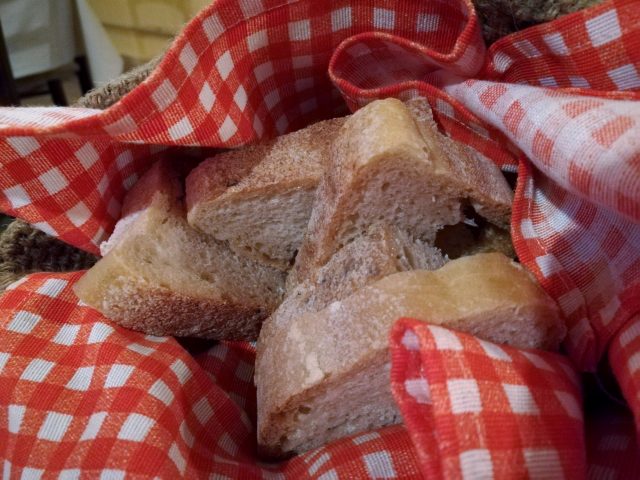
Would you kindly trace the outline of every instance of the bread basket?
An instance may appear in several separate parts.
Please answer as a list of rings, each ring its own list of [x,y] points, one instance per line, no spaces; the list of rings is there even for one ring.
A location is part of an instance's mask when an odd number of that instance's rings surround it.
[[[344,2],[329,5],[303,0],[295,2],[222,0],[205,9],[186,28],[161,59],[88,95],[73,109],[0,109],[0,209],[94,256],[118,218],[121,199],[153,161],[163,156],[206,155],[206,148],[236,147],[365,105],[376,98],[426,96],[442,129],[496,162],[506,172],[519,173],[511,231],[519,258],[561,307],[570,331],[562,355],[499,347],[456,332],[435,330],[411,319],[398,320],[391,333],[391,385],[405,424],[347,438],[279,463],[268,463],[256,455],[255,432],[254,348],[248,343],[222,342],[212,345],[139,334],[117,326],[76,299],[71,288],[82,272],[33,273],[10,284],[0,300],[0,405],[0,447],[5,479],[22,475],[85,478],[203,478],[464,478],[628,476],[635,468],[638,373],[640,290],[640,204],[637,143],[632,140],[640,127],[640,31],[637,7],[629,0],[610,1],[503,38],[486,50],[472,2]],[[582,398],[580,372],[594,372],[607,359],[631,411],[589,389]],[[59,263],[50,268],[28,262],[5,269],[25,272],[87,268],[92,257],[63,248]],[[36,240],[31,249],[53,250]]]

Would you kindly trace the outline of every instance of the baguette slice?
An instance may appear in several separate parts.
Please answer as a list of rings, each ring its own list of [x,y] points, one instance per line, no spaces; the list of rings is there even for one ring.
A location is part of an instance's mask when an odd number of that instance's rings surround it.
[[[415,100],[406,105],[395,99],[377,100],[359,110],[346,120],[334,142],[331,152],[331,167],[327,169],[318,189],[307,232],[288,282],[290,286],[305,280],[337,251],[375,223],[386,223],[406,232],[413,237],[433,244],[437,233],[443,226],[456,224],[464,220],[463,207],[475,205],[493,221],[501,225],[508,225],[512,193],[506,181],[497,167],[489,162],[472,156],[467,149],[460,146],[438,132],[426,100]]]
[[[187,203],[189,224],[219,240],[227,241],[237,253],[282,270],[288,270],[299,247],[307,226],[316,190],[328,159],[330,144],[344,122],[343,117],[317,123],[297,132],[279,137],[272,141],[220,154],[203,162],[187,178]]]
[[[439,152],[439,159],[449,174],[447,179],[477,213],[499,228],[508,230],[510,226],[511,208],[513,200],[513,193],[508,183],[498,168],[492,161],[475,150],[440,133],[438,127],[433,118],[431,109],[427,100],[423,96],[407,101],[406,105],[411,114],[424,141],[430,145],[429,149],[434,152]]]
[[[308,280],[295,286],[292,291],[288,292],[284,300],[272,315],[264,322],[261,337],[267,338],[271,336],[269,332],[286,331],[304,312],[318,312],[334,301],[343,299],[362,287],[394,273],[417,269],[434,270],[444,265],[446,261],[439,250],[422,242],[413,240],[401,231],[381,224],[365,235],[359,237],[335,254],[328,263],[321,267],[312,280]],[[269,363],[266,357],[272,354],[274,350],[264,349],[265,345],[259,342],[257,346],[261,356]],[[258,382],[259,371],[253,381]]]
[[[459,258],[434,271],[417,270],[390,275],[317,312],[304,314],[285,329],[272,329],[261,332],[256,366],[258,413],[258,443],[265,455],[279,457],[294,452],[302,452],[350,434],[381,427],[401,420],[389,387],[389,362],[388,337],[391,326],[398,318],[409,317],[467,332],[493,342],[523,348],[557,349],[566,332],[556,306],[525,269],[500,253],[490,253]]]
[[[123,326],[155,335],[194,336],[217,339],[255,340],[262,322],[280,303],[284,289],[284,274],[279,271],[238,256],[225,245],[191,228],[186,222],[184,208],[181,202],[182,190],[181,179],[165,160],[154,165],[133,188],[125,200],[123,216],[110,239],[103,246],[104,257],[82,277],[75,287],[75,291],[80,299]]]

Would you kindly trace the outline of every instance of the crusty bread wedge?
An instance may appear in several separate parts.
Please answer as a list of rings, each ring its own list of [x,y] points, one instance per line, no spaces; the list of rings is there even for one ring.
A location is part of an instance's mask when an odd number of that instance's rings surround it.
[[[295,292],[287,292],[288,297],[295,296],[308,298],[304,310],[319,310],[332,301],[343,298],[362,286],[394,273],[416,269],[434,270],[445,264],[445,259],[438,249],[421,241],[410,238],[406,233],[388,225],[378,224],[333,255],[328,263],[319,268],[311,280],[299,285]],[[308,291],[310,295],[293,295],[304,290]]]
[[[315,313],[311,312],[300,315],[295,322],[285,328],[273,328],[261,333],[256,366],[258,405],[258,442],[265,456],[279,457],[291,452],[302,452],[347,435],[399,422],[400,416],[390,391],[388,337],[391,326],[398,318],[409,317],[467,332],[493,342],[522,348],[557,349],[565,334],[565,328],[554,302],[522,267],[498,252],[464,257],[452,261],[436,271],[417,270],[390,275]]]
[[[406,105],[394,98],[374,102],[359,110],[346,120],[332,146],[330,166],[320,183],[306,234],[288,281],[288,287],[307,279],[337,251],[376,223],[385,223],[396,227],[414,237],[432,244],[442,226],[456,224],[464,220],[463,207],[471,207],[497,225],[505,227],[509,224],[512,192],[498,168],[487,160],[439,133],[428,104],[424,99],[413,100]]]
[[[205,161],[192,171],[186,180],[188,220],[192,226],[220,240],[227,241],[237,253],[282,270],[288,270],[301,243],[310,215],[315,193],[329,156],[329,147],[345,119],[337,118],[314,124],[302,130],[279,137],[272,141],[222,153]]]
[[[306,312],[315,312],[321,310],[334,301],[343,299],[358,289],[394,273],[417,269],[434,270],[444,265],[446,261],[439,250],[422,242],[411,239],[405,233],[386,225],[378,225],[364,235],[360,236],[333,256],[328,263],[321,267],[313,278],[296,285],[292,291],[287,292],[284,300],[271,316],[264,322],[260,338],[271,336],[271,331],[286,331],[297,318]],[[257,348],[263,357],[271,355],[273,351],[263,348],[267,345],[258,341]]]
[[[432,111],[426,99],[422,97],[416,97],[405,104],[415,122],[423,140],[428,146],[428,151],[438,157],[439,167],[446,176],[446,182],[452,186],[479,215],[501,229],[508,229],[510,225],[511,209],[513,198],[513,193],[506,180],[498,168],[492,161],[475,150],[440,133],[432,115]]]
[[[75,291],[80,299],[123,326],[156,335],[194,336],[218,339],[256,340],[262,321],[280,304],[284,289],[284,273],[237,255],[227,245],[189,227],[182,202],[183,187],[178,173],[165,161],[159,161],[138,181],[126,198],[121,219],[110,239],[102,248],[104,257],[82,277],[75,287]]]

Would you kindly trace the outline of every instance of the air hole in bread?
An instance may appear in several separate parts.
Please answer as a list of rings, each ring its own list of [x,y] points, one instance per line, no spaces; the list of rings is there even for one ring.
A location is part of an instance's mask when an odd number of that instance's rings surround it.
[[[210,273],[206,272],[201,272],[199,276],[201,280],[206,281],[204,282],[212,283],[214,282],[214,278],[213,277]]]
[[[381,186],[381,191],[384,192],[389,188],[390,184],[389,182],[384,182]]]
[[[311,412],[311,408],[305,405],[301,405],[298,409],[298,412],[302,414],[308,414]]]
[[[282,435],[279,439],[279,444],[283,445],[284,444],[288,441],[288,436],[286,435]]]
[[[356,226],[352,223],[350,223],[344,230],[344,232],[342,236],[342,241],[338,243],[339,248],[342,248],[353,240],[353,238],[358,234]]]
[[[477,213],[472,206],[467,203],[463,208],[464,221],[453,225],[444,226],[437,232],[434,245],[438,248],[450,259],[454,259],[478,253],[500,252],[512,258],[516,258],[509,232],[489,222]]]
[[[270,264],[274,262],[274,259],[264,252],[260,251],[264,246],[264,244],[258,242],[252,245],[244,245],[240,247],[244,251],[252,254],[252,257],[260,259],[263,263]],[[292,263],[296,259],[292,259]]]

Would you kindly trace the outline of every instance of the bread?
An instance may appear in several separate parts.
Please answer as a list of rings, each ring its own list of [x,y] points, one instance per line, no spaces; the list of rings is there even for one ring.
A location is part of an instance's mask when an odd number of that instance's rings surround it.
[[[387,226],[378,226],[370,232],[357,238],[334,255],[317,273],[314,280],[308,280],[295,286],[275,312],[264,323],[257,345],[257,355],[262,365],[274,365],[279,351],[271,342],[263,339],[275,338],[295,327],[300,316],[307,312],[316,312],[325,308],[333,301],[344,299],[360,288],[394,273],[406,271],[418,268],[431,270],[442,266],[446,261],[438,249],[411,239],[401,231]],[[255,373],[254,380],[260,392],[271,382],[269,372],[258,369]],[[260,405],[263,400],[259,397]],[[386,388],[380,384],[381,389]]]
[[[464,212],[474,218],[474,212],[499,228],[508,229],[510,225],[511,207],[513,200],[513,192],[505,178],[497,167],[492,161],[475,150],[440,133],[438,127],[433,118],[431,109],[427,100],[421,96],[406,102],[406,106],[411,114],[423,139],[429,146],[428,150],[438,157],[441,167],[446,173],[446,181],[464,198],[463,205],[472,208],[472,212]]]
[[[319,310],[332,301],[342,298],[368,283],[394,273],[416,269],[432,270],[443,266],[446,260],[438,249],[421,241],[411,239],[406,233],[387,225],[377,225],[368,232],[359,237],[332,256],[329,262],[321,267],[310,280],[297,286],[296,291],[311,290],[304,310]],[[294,296],[295,291],[287,292],[288,297]]]
[[[342,117],[315,124],[297,132],[279,137],[272,141],[220,154],[203,162],[187,178],[187,203],[189,224],[219,240],[227,241],[237,253],[283,270],[288,270],[300,245],[308,222],[315,193],[329,155],[329,146],[344,122]]]
[[[524,348],[557,349],[566,331],[555,304],[523,268],[498,252],[464,257],[453,261],[434,271],[417,270],[390,275],[317,312],[300,315],[292,325],[263,332],[260,336],[256,368],[258,408],[258,441],[263,454],[277,458],[291,452],[302,452],[344,436],[398,422],[400,417],[389,387],[389,362],[388,337],[390,328],[397,318],[409,317],[467,332],[489,341]]]
[[[112,236],[102,249],[105,256],[75,284],[75,291],[80,299],[123,326],[155,335],[194,336],[218,339],[255,340],[262,322],[281,302],[284,290],[284,273],[237,255],[227,245],[191,228],[186,221],[181,198],[183,190],[179,174],[173,170],[167,161],[160,161],[134,186],[124,202],[123,215]]]
[[[314,278],[296,285],[286,296],[284,300],[272,315],[264,322],[260,338],[268,338],[273,331],[286,331],[304,312],[316,312],[324,308],[333,301],[345,298],[358,289],[394,273],[416,269],[434,270],[444,265],[445,259],[438,249],[419,241],[412,240],[403,232],[385,225],[379,225],[366,234],[361,236],[335,254],[330,261],[319,269]],[[259,341],[257,347],[260,356],[268,363],[267,357],[273,353],[264,342]]]
[[[470,151],[439,133],[431,115],[428,103],[424,100],[415,100],[406,105],[396,99],[377,100],[359,110],[346,120],[332,146],[331,163],[319,186],[307,231],[288,284],[292,285],[305,280],[335,253],[375,223],[386,223],[406,232],[411,236],[433,244],[438,231],[445,225],[453,225],[464,220],[463,207],[474,207],[498,226],[508,226],[512,193],[506,181],[496,166],[479,156],[472,156]]]

